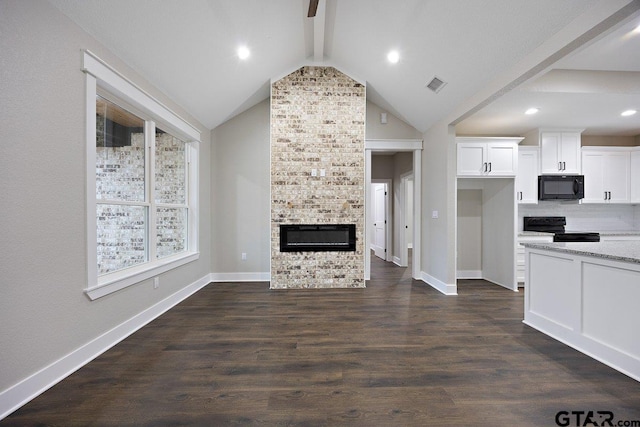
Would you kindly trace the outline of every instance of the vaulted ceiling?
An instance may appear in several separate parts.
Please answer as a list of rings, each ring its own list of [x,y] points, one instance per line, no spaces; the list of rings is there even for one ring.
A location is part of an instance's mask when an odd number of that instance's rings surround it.
[[[316,18],[307,18],[308,0],[48,0],[210,129],[269,97],[270,80],[279,78],[303,65],[330,65],[366,83],[368,99],[401,118],[422,132],[482,88],[501,71],[512,66],[599,1],[591,0],[320,0]],[[447,83],[438,94],[424,87],[435,76]],[[246,45],[252,54],[245,60],[239,59],[236,52],[240,45]],[[390,50],[397,50],[401,59],[393,65],[386,59]]]

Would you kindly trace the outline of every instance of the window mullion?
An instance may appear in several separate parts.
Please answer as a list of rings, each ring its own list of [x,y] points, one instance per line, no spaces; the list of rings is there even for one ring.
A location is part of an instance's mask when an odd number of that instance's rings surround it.
[[[161,203],[157,202],[159,203],[155,203],[155,207],[158,208],[189,208],[188,204],[183,204],[181,203],[177,204],[165,203]]]
[[[189,208],[191,201],[190,177],[191,169],[191,162],[192,156],[190,143],[185,143],[185,169],[184,173],[185,191],[185,198],[184,202],[186,205],[186,221],[187,225],[186,236],[186,248],[188,251],[191,247],[191,212]]]
[[[146,201],[129,201],[123,200],[103,199],[97,199],[96,204],[108,205],[112,205],[135,206],[142,206],[149,207],[150,205],[151,204]]]
[[[147,248],[148,260],[152,262],[157,259],[156,253],[157,247],[156,213],[155,192],[155,147],[156,141],[155,137],[156,129],[156,125],[154,121],[148,120],[145,123],[145,142],[147,149],[147,173],[145,179],[147,186],[147,200],[149,204],[148,210],[147,239],[148,244]]]

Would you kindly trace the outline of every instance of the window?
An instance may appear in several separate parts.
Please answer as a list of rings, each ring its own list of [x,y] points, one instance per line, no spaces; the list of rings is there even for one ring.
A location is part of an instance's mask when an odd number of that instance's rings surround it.
[[[89,271],[87,295],[94,299],[147,279],[198,258],[197,245],[197,163],[199,132],[89,52],[85,52],[83,59],[87,80],[87,118],[87,138],[87,153],[88,239]]]

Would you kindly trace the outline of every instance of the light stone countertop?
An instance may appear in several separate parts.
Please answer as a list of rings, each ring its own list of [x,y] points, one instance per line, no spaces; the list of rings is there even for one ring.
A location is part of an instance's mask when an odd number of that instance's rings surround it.
[[[569,242],[563,243],[559,242],[555,243],[522,243],[526,248],[546,250],[593,257],[625,262],[640,264],[640,241],[613,241],[609,242]]]
[[[518,237],[522,237],[541,236],[546,236],[553,237],[555,233],[551,232],[547,232],[529,231],[521,231],[518,233]]]
[[[586,231],[566,230],[567,233],[592,232],[596,232],[603,236],[640,236],[640,231],[634,230],[603,231],[599,231],[595,230]],[[550,232],[524,231],[523,231],[518,231],[518,237],[543,236],[552,236],[556,233]]]
[[[619,231],[601,231],[598,233],[602,236],[640,236],[640,231],[625,230],[621,230]]]

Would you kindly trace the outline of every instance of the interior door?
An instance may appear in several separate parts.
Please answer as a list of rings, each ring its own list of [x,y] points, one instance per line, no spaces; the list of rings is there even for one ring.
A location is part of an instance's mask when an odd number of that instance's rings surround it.
[[[386,207],[387,185],[383,183],[379,183],[377,184],[372,184],[373,188],[373,197],[374,207],[373,211],[374,215],[374,225],[373,248],[375,255],[385,260],[386,260]]]

